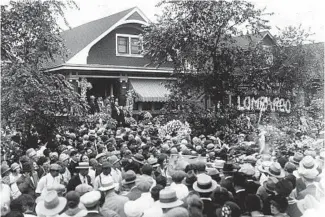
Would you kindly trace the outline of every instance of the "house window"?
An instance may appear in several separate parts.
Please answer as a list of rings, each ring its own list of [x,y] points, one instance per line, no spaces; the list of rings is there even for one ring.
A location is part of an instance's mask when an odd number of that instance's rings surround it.
[[[123,54],[128,54],[128,50],[129,46],[128,43],[128,39],[127,37],[123,37],[119,36],[118,38],[117,36],[117,43],[118,49],[118,53]]]
[[[266,53],[266,64],[269,65],[273,65],[273,59],[274,59],[272,51],[272,46],[263,45],[263,49]]]
[[[116,36],[116,55],[119,56],[126,56],[139,57],[143,57],[141,54],[143,47],[140,36],[136,35],[118,34]]]

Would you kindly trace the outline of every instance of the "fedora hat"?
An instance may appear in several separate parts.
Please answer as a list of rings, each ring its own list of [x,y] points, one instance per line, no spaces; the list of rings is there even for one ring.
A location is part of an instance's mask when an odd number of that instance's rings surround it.
[[[298,172],[300,176],[305,178],[308,179],[312,180],[316,179],[319,174],[318,170],[315,168],[313,169],[311,169],[299,171]]]
[[[215,168],[220,169],[222,169],[224,167],[225,161],[223,160],[216,160],[214,161],[215,167]]]
[[[136,176],[135,172],[133,170],[129,170],[125,173],[124,177],[124,181],[123,179],[122,184],[128,184],[135,183],[137,177]]]
[[[95,159],[97,160],[102,157],[105,157],[106,155],[106,153],[99,153],[101,154],[97,154]]]
[[[295,156],[290,156],[289,159],[289,161],[295,164],[299,164],[299,163],[303,158],[304,157],[303,154],[302,154],[298,152],[297,152],[293,155]]]
[[[103,177],[101,181],[101,185],[98,190],[101,191],[107,191],[115,188],[117,185],[118,184],[114,183],[114,181],[111,176],[107,177],[105,177],[107,176]]]
[[[204,174],[200,174],[197,176],[197,180],[193,185],[193,189],[197,192],[202,193],[206,193],[211,192],[216,189],[218,185],[216,181],[212,180],[211,176]]]
[[[214,149],[215,147],[213,143],[209,143],[206,147],[208,151],[209,150],[210,151]]]
[[[269,175],[277,178],[283,178],[285,177],[285,173],[281,166],[278,162],[273,162],[270,166],[269,168],[268,166],[267,172]]]
[[[10,171],[10,167],[8,165],[4,164],[5,165],[1,165],[1,175],[5,174],[6,172]]]
[[[274,192],[276,187],[276,183],[279,181],[274,177],[269,177],[265,183],[264,186],[266,190],[270,192]]]
[[[65,207],[67,202],[66,198],[62,197],[58,197],[58,195],[56,191],[51,191],[47,192],[43,200],[36,204],[36,211],[39,216],[39,214],[49,216],[53,216],[61,212]]]
[[[264,173],[268,172],[268,168],[270,167],[273,162],[271,161],[264,161],[256,168],[261,172],[266,172]]]
[[[92,191],[93,189],[93,187],[89,185],[84,183],[85,184],[78,184],[80,185],[76,186],[75,191],[79,193],[80,195],[81,196],[88,192]]]
[[[157,204],[162,208],[172,208],[180,206],[183,204],[183,201],[182,201],[177,198],[176,192],[174,189],[168,188],[164,188],[166,189],[162,189],[159,193],[159,201],[157,201]]]
[[[141,217],[143,214],[143,212],[141,204],[140,204],[136,201],[127,201],[124,205],[124,212],[126,216],[131,217]]]
[[[89,167],[89,162],[79,162],[78,166],[76,166],[76,169],[88,169],[92,167],[90,165]]]
[[[316,158],[317,154],[315,150],[307,149],[306,151],[305,149],[304,155],[307,156],[313,156],[311,157]]]
[[[246,163],[242,165],[239,171],[240,172],[244,174],[249,176],[253,176],[255,174],[255,170],[253,166],[251,164],[247,163]]]
[[[238,170],[234,167],[234,164],[230,163],[224,163],[222,170],[224,172],[234,172]]]
[[[94,207],[99,201],[101,197],[101,193],[98,191],[91,191],[84,194],[84,195],[80,197],[80,202],[86,207]]]
[[[306,156],[300,161],[298,169],[298,173],[304,173],[305,170],[316,169],[317,169],[318,166],[315,159],[311,156]]]
[[[154,157],[149,157],[151,158],[148,158],[147,162],[153,167],[158,167],[159,166],[158,161],[158,159]]]
[[[141,164],[144,164],[144,159],[143,155],[142,155],[138,153],[135,154],[135,155],[131,157],[133,160]]]

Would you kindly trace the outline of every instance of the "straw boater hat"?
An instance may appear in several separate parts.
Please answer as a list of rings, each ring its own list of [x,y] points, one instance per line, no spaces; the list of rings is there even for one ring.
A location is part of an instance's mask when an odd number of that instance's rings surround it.
[[[200,174],[197,176],[197,180],[193,185],[193,189],[197,192],[202,193],[206,193],[211,192],[216,189],[218,185],[216,181],[212,180],[211,176],[204,174]]]
[[[297,152],[293,155],[295,156],[290,156],[289,159],[289,161],[297,165],[299,164],[299,163],[303,158],[304,157],[303,154],[302,154],[298,152]]]
[[[135,172],[132,170],[128,170],[124,175],[124,180],[123,178],[122,184],[128,184],[135,183],[137,177],[136,176]]]
[[[80,195],[81,196],[88,192],[92,191],[93,189],[93,187],[87,184],[83,183],[84,184],[78,184],[80,185],[76,186],[75,191],[79,193]]]
[[[177,198],[176,192],[174,189],[168,188],[164,188],[166,189],[162,189],[159,193],[159,201],[157,201],[157,203],[160,207],[161,208],[172,208],[180,206],[183,204],[183,201],[182,201]]]
[[[267,172],[269,175],[277,178],[283,178],[285,177],[285,173],[281,166],[278,162],[273,162],[270,166],[269,168],[268,166]]]
[[[48,216],[53,216],[59,214],[65,207],[67,202],[66,198],[62,197],[58,197],[58,195],[56,191],[50,191],[46,193],[46,195],[43,200],[36,204],[36,211],[39,216],[39,214],[43,215]]]
[[[92,167],[90,165],[89,167],[89,162],[79,162],[78,166],[76,166],[76,169],[88,169]]]
[[[101,183],[101,187],[97,190],[102,191],[107,191],[115,188],[117,185],[112,178],[113,177],[108,176],[108,177],[106,176],[102,178]]]

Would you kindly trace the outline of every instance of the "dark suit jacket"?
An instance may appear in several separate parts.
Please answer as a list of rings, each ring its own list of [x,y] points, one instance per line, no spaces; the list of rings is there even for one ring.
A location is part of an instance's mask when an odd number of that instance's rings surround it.
[[[28,194],[32,196],[34,198],[36,198],[36,194],[35,191],[39,180],[38,176],[36,172],[33,172],[32,175],[34,182],[34,184],[31,180],[30,177],[26,177],[25,175],[20,176],[16,183],[18,187],[18,188],[22,194]]]
[[[216,206],[212,201],[205,199],[203,199],[201,198],[203,202],[204,205],[203,214],[204,217],[216,217]]]
[[[247,194],[246,190],[244,189],[243,191],[235,192],[234,197],[235,202],[241,209],[241,213],[245,213],[246,209],[245,211],[245,202]]]
[[[72,191],[74,191],[77,186],[83,183],[81,181],[78,173],[77,175],[73,176],[70,180],[67,186],[67,192]],[[89,185],[91,185],[91,179],[89,175],[87,175],[88,186]]]
[[[77,165],[78,167],[78,163],[75,162],[71,160],[68,166],[68,168],[70,172],[71,176],[76,175],[77,174],[76,167]]]
[[[84,217],[104,217],[100,212],[96,213],[91,213],[93,212],[89,213]]]
[[[260,183],[259,185],[256,181],[252,180],[247,180],[245,184],[245,187],[247,194],[256,194],[259,187],[260,187]]]

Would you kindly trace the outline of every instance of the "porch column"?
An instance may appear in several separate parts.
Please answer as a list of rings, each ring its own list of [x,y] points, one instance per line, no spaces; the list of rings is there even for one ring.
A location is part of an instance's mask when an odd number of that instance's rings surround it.
[[[114,89],[113,84],[112,82],[110,85],[110,96],[113,97],[114,95],[114,91],[113,93]]]

